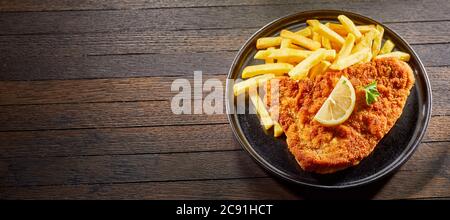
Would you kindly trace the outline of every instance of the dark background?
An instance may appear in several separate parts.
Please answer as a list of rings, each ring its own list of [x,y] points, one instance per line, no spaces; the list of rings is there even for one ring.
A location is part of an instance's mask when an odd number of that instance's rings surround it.
[[[450,198],[450,100],[449,96],[450,68],[450,2],[446,0],[430,1],[340,1],[329,0],[301,1],[296,0],[274,1],[261,0],[183,1],[138,1],[124,0],[102,1],[34,0],[0,0],[0,199],[24,198],[95,199],[286,199],[309,198],[358,198],[399,199]],[[433,96],[433,115],[423,142],[410,160],[393,176],[365,187],[341,191],[323,191],[291,185],[269,176],[245,153],[234,139],[225,115],[172,115],[170,108],[170,100],[174,93],[170,92],[171,81],[178,78],[192,78],[194,70],[203,70],[204,79],[212,77],[223,80],[238,49],[251,34],[270,21],[285,15],[311,9],[339,9],[357,12],[383,22],[404,37],[415,49],[426,66],[432,84]]]

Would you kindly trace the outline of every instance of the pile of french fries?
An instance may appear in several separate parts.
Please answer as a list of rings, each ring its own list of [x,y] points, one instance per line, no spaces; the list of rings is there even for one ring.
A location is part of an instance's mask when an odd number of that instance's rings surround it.
[[[409,61],[410,54],[399,51],[393,51],[395,46],[392,41],[386,40],[382,47],[384,30],[380,25],[355,25],[353,21],[344,15],[339,15],[337,18],[340,23],[322,23],[318,20],[307,20],[307,27],[301,29],[296,31],[282,30],[279,36],[259,38],[256,43],[257,52],[253,59],[262,60],[264,64],[248,66],[242,71],[242,79],[248,79],[234,85],[234,93],[236,96],[242,94],[251,87],[256,87],[277,76],[288,74],[291,79],[298,80],[302,80],[306,78],[313,79],[329,70],[341,70],[355,64],[369,62],[374,59],[389,57],[395,57],[405,61]],[[264,129],[269,129],[274,125],[274,137],[280,136],[283,132],[280,125],[275,120],[271,120],[266,107],[258,94],[250,94],[250,99],[255,107],[257,112],[260,116]]]

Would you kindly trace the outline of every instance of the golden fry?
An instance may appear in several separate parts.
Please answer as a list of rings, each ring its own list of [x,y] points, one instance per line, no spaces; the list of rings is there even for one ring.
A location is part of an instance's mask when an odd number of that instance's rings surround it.
[[[336,56],[336,50],[332,50],[334,49],[330,50],[325,50],[325,52],[324,59],[331,62],[335,60]]]
[[[330,40],[324,36],[321,36],[321,42],[323,47],[328,50],[331,50],[332,48]]]
[[[363,34],[368,32],[375,28],[377,28],[373,25],[359,25],[355,27]]]
[[[357,39],[361,38],[362,36],[361,32],[359,31],[351,19],[344,15],[339,15],[338,18],[339,22],[340,21],[344,28],[348,33],[352,33],[356,38]]]
[[[403,52],[399,51],[395,51],[393,52],[392,52],[376,56],[376,60],[377,59],[389,57],[394,57],[406,62],[408,62],[410,59],[410,54]]]
[[[385,54],[391,52],[395,46],[395,45],[392,41],[388,40],[386,40],[384,44],[379,53],[380,54]]]
[[[326,55],[326,50],[321,48],[316,51],[298,64],[289,72],[289,76],[294,79],[297,80],[304,79],[307,75],[310,69],[324,59]]]
[[[265,57],[265,62],[266,64],[270,63],[274,63],[276,61],[272,58],[267,57],[266,59]],[[270,47],[266,50],[270,53],[275,49],[274,47]]]
[[[340,59],[350,55],[356,39],[354,35],[350,33],[351,34],[348,34],[342,47],[337,55],[337,56],[334,63],[335,63]]]
[[[337,43],[330,41],[332,49],[337,50],[335,51],[340,51],[340,50],[342,47],[342,45],[340,45]]]
[[[313,25],[314,23],[313,30],[319,33],[321,35],[326,37],[331,41],[338,43],[340,45],[342,45],[344,42],[345,41],[343,37],[328,27],[320,23],[315,22],[311,22]]]
[[[264,60],[270,55],[270,51],[266,49],[267,50],[260,50],[254,55],[254,59],[257,59]]]
[[[312,27],[312,28],[317,25],[320,24],[319,20],[313,19],[309,19],[311,20],[307,20],[306,23]]]
[[[235,84],[234,85],[233,87],[234,95],[237,96],[241,94],[245,93],[245,91],[251,87],[257,87],[258,85],[263,83],[275,77],[275,75],[273,74],[265,74],[263,75],[257,76]]]
[[[366,48],[372,49],[372,42],[375,37],[375,36],[379,34],[379,31],[375,29],[372,29],[372,30],[365,34],[364,35],[360,40],[354,47],[352,50],[352,53],[355,53]]]
[[[282,75],[289,72],[289,71],[293,69],[293,65],[285,63],[273,63],[269,64],[265,64],[255,65],[245,67],[242,73],[242,78],[248,78],[259,75],[265,74],[269,74]]]
[[[259,49],[263,49],[271,47],[276,47],[280,45],[281,43],[282,38],[280,37],[265,37],[257,39],[256,48]]]
[[[311,27],[308,27],[301,29],[298,31],[294,33],[297,34],[301,35],[305,37],[310,37],[312,33]]]
[[[267,57],[272,58],[278,59],[283,58],[297,58],[304,59],[313,53],[313,51],[301,50],[289,48],[284,48],[280,49],[276,49],[272,50],[270,55]]]
[[[270,129],[273,125],[274,123],[269,114],[262,100],[256,92],[250,92],[249,96],[251,101],[254,106],[256,111],[260,117],[261,123],[263,126],[265,130],[266,130]]]
[[[380,51],[384,32],[384,28],[378,25],[377,24],[376,29],[377,29],[379,33],[375,36],[372,47],[372,57],[376,57]]]
[[[347,36],[348,33],[341,24],[333,23],[326,23],[327,28],[328,27],[337,33],[342,36]]]
[[[290,44],[290,48],[295,49],[301,50],[305,50],[305,49],[292,43]]]
[[[292,39],[283,38],[280,45],[280,48],[289,48],[291,43],[292,43],[291,40]]]
[[[331,64],[330,62],[326,61],[321,61],[321,62],[310,69],[309,75],[310,79],[313,79],[318,76],[326,72]]]
[[[331,65],[330,68],[330,69],[337,70],[341,70],[350,66],[361,62],[365,59],[370,55],[371,57],[371,51],[369,48],[365,48],[355,53],[345,57],[339,59],[336,63]]]
[[[312,40],[313,40],[321,44],[321,37],[319,33],[315,32],[313,32],[312,35]]]
[[[314,41],[301,35],[296,34],[287,30],[282,30],[280,34],[282,36],[280,37],[291,39],[293,43],[294,43],[301,46],[311,50],[316,50],[320,48],[321,47],[320,43]]]
[[[327,23],[326,26],[327,26],[334,31],[339,34],[343,36],[347,36],[348,32],[349,33],[344,27],[342,24],[332,23]],[[370,31],[376,27],[373,25],[357,25],[356,28],[362,34],[364,34]]]
[[[275,122],[274,125],[274,137],[278,137],[282,135],[284,133],[282,128],[280,124],[277,122]]]

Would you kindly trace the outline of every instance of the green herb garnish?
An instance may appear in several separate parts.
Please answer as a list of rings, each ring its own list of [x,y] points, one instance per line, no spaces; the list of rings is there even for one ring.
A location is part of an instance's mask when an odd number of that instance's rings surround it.
[[[377,89],[377,83],[378,82],[374,81],[373,82],[367,85],[363,88],[365,92],[366,101],[367,105],[371,105],[373,103],[377,101],[377,98],[380,94]]]

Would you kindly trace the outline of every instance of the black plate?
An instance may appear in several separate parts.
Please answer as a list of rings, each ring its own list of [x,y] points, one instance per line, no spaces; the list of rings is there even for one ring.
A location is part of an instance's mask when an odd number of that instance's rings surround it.
[[[287,148],[285,138],[274,138],[272,133],[266,134],[260,125],[258,118],[255,114],[228,114],[228,118],[235,136],[247,152],[262,166],[273,173],[283,178],[302,185],[326,188],[342,188],[358,186],[372,182],[394,171],[407,161],[421,141],[428,124],[431,113],[431,89],[428,77],[424,67],[418,56],[407,42],[396,33],[382,24],[362,15],[349,12],[333,10],[321,10],[302,12],[278,19],[268,24],[259,30],[242,46],[235,59],[228,74],[228,79],[236,79],[241,78],[241,72],[245,66],[261,63],[252,59],[256,51],[256,38],[278,35],[282,29],[296,30],[305,26],[306,19],[318,19],[322,21],[337,21],[337,16],[343,14],[347,16],[357,24],[379,24],[385,28],[384,39],[391,39],[395,44],[397,49],[411,54],[410,65],[413,69],[416,81],[400,118],[390,131],[380,142],[370,156],[365,159],[358,165],[333,174],[320,175],[303,171],[299,166]],[[226,90],[227,100],[234,100],[232,85],[227,82]],[[226,102],[227,111],[235,107],[231,101]]]

